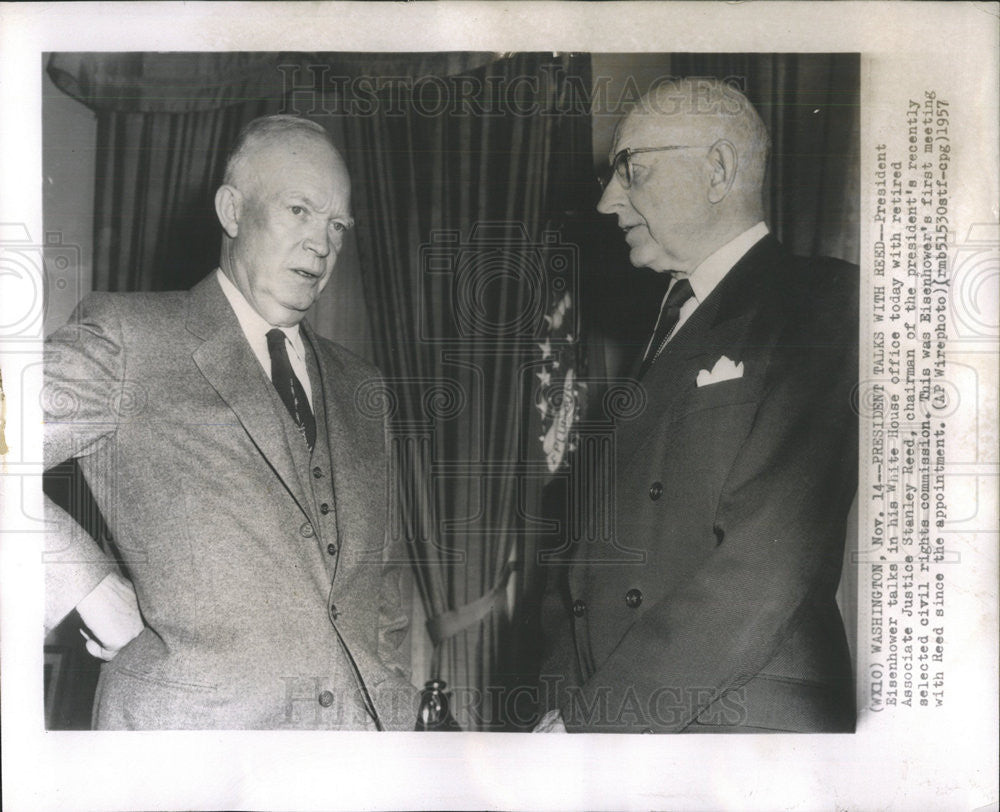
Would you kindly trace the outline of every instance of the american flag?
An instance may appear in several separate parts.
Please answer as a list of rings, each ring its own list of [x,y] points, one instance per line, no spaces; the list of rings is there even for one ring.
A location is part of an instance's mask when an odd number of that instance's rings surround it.
[[[553,294],[549,312],[544,316],[545,322],[541,342],[536,345],[540,353],[541,367],[536,376],[538,382],[535,389],[534,404],[540,415],[541,433],[538,437],[549,472],[554,474],[566,463],[568,454],[576,449],[576,426],[585,410],[587,383],[582,379],[584,362],[572,292],[560,289]]]

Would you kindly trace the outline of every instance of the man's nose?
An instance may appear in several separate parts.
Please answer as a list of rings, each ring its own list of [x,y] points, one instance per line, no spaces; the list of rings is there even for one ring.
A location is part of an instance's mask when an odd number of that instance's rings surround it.
[[[327,227],[323,224],[322,226],[315,226],[311,228],[305,239],[303,244],[306,249],[314,253],[319,257],[324,257],[328,256],[332,248],[332,241]]]
[[[624,205],[626,197],[617,176],[613,175],[610,179],[605,187],[596,207],[598,212],[604,214],[611,214]]]

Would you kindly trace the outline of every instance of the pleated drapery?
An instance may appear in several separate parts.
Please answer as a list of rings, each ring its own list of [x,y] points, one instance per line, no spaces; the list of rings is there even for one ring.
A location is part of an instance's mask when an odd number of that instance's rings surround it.
[[[377,362],[387,376],[386,408],[392,411],[396,455],[402,487],[397,531],[411,540],[415,570],[434,645],[433,673],[450,684],[458,722],[466,729],[499,729],[519,726],[510,698],[516,679],[516,656],[502,656],[514,615],[506,599],[511,570],[522,565],[527,506],[538,484],[525,467],[526,430],[531,404],[525,381],[538,350],[535,342],[552,301],[545,271],[574,180],[589,175],[589,114],[575,93],[589,82],[587,58],[524,54],[496,61],[468,75],[470,81],[504,95],[483,101],[496,115],[421,114],[416,104],[403,103],[401,116],[387,103],[374,114],[345,121],[347,151],[355,180],[356,216],[371,227],[358,231],[375,336]]]

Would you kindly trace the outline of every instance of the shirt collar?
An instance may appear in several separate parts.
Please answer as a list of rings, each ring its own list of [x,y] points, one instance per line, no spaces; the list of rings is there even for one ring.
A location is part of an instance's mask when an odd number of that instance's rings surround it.
[[[236,286],[221,270],[217,269],[216,274],[223,292],[233,309],[243,332],[252,346],[266,346],[266,335],[274,326],[267,322],[250,304],[244,295]],[[294,350],[301,358],[305,357],[299,324],[288,327],[279,327],[285,334]]]
[[[760,221],[714,252],[701,262],[688,277],[695,297],[699,303],[703,302],[725,276],[750,249],[755,244],[770,232],[764,221]]]

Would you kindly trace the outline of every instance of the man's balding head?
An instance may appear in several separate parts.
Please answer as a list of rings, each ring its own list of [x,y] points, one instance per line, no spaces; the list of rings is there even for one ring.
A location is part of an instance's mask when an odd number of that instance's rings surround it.
[[[276,147],[285,148],[296,141],[317,139],[324,142],[340,157],[328,131],[321,125],[308,119],[290,115],[272,115],[252,120],[241,129],[227,159],[223,181],[223,184],[239,188],[244,187],[254,179],[253,160],[257,154]]]
[[[630,258],[635,266],[690,273],[705,257],[763,218],[763,185],[769,146],[767,130],[749,101],[736,88],[714,79],[690,78],[661,83],[647,95],[618,126],[610,157],[612,162],[625,150],[642,150],[618,162],[598,206],[599,211],[617,215],[631,249]]]
[[[685,78],[660,84],[642,99],[637,115],[648,115],[659,119],[664,128],[680,127],[703,143],[713,143],[718,140],[727,140],[735,146],[740,156],[740,166],[736,185],[757,199],[761,196],[770,144],[769,134],[758,113],[743,94],[733,86],[712,78]]]

